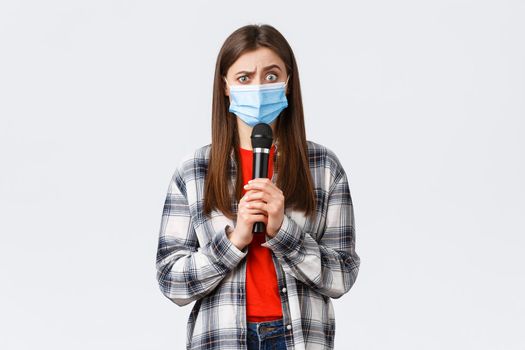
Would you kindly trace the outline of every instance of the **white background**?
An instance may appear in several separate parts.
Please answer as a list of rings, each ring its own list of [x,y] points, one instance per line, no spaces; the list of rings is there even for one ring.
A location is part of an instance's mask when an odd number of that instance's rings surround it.
[[[290,42],[298,62],[306,116],[307,138],[333,149],[347,171],[355,210],[357,251],[362,260],[358,280],[350,292],[334,302],[336,317],[336,349],[524,349],[525,301],[524,247],[525,147],[525,4],[520,1],[370,1],[306,3],[302,1],[1,1],[0,6],[0,213],[0,349],[184,349],[186,322],[192,305],[180,308],[161,295],[155,276],[155,257],[163,203],[171,176],[181,156],[210,142],[212,80],[217,53],[228,34],[245,24],[266,23],[275,26]]]

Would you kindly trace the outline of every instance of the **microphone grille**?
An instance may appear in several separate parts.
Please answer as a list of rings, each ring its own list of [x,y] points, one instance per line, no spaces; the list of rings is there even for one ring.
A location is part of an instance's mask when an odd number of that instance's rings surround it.
[[[272,144],[273,138],[273,133],[271,128],[268,124],[264,123],[258,123],[253,127],[251,136],[252,148],[270,148]]]

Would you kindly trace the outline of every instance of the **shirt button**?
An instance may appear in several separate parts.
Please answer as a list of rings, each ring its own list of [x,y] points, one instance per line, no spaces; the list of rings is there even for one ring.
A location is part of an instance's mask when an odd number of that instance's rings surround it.
[[[292,328],[291,324],[289,324],[285,327],[289,330]]]
[[[282,291],[284,294],[287,290],[285,286],[283,289],[282,287]]]

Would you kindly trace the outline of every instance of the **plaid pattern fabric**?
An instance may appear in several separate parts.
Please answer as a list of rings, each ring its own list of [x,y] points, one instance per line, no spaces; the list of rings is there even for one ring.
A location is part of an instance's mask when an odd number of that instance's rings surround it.
[[[176,305],[183,306],[195,301],[188,318],[186,334],[186,350],[238,350],[247,349],[246,300],[245,280],[247,247],[241,251],[231,243],[226,235],[227,226],[235,227],[235,222],[225,217],[221,212],[214,210],[209,218],[203,215],[203,192],[210,148],[208,144],[183,157],[176,168],[170,181],[162,213],[156,261],[157,278],[161,292]],[[338,298],[349,291],[356,280],[361,260],[355,250],[355,229],[353,207],[346,173],[336,155],[328,148],[312,141],[307,141],[309,161],[317,202],[317,211],[313,218],[306,218],[302,212],[285,209],[284,222],[274,239],[267,236],[264,245],[272,250],[272,258],[276,269],[279,292],[281,296],[287,349],[302,350],[333,349],[335,333],[335,315],[331,298]],[[230,184],[233,188],[238,167],[235,163],[232,149],[230,157]],[[237,213],[237,201],[232,197],[232,207]],[[279,174],[274,170],[272,180],[275,184]]]

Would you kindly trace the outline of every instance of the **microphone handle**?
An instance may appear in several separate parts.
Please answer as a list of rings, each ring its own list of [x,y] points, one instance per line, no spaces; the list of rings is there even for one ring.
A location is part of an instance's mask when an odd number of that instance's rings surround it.
[[[252,178],[268,178],[269,149],[265,148],[255,148],[253,152],[253,174]],[[264,222],[255,222],[252,231],[254,233],[261,233],[266,232],[266,230]]]

